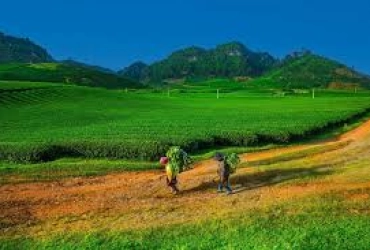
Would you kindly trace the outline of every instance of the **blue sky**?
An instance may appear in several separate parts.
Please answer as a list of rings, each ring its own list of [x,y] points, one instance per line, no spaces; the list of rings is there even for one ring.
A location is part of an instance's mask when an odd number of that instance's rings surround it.
[[[243,0],[138,0],[134,1],[112,0],[14,0],[3,2],[0,20],[0,30],[8,34],[27,37],[48,49],[56,59],[70,58],[115,69],[121,68],[137,60],[150,62],[161,59],[177,49],[192,45],[203,46],[208,48],[230,41],[240,41],[252,49],[262,51],[267,51],[279,57],[302,47],[311,49],[315,52],[341,61],[362,71],[370,73],[370,1],[362,0],[342,1],[296,0],[286,1],[258,0],[253,1]]]

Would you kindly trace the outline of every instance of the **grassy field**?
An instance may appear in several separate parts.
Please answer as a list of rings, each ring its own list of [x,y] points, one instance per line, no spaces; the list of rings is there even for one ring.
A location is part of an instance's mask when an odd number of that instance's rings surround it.
[[[109,249],[236,249],[323,249],[360,249],[365,250],[370,244],[370,226],[367,216],[351,215],[315,215],[301,214],[294,216],[284,216],[284,207],[279,207],[272,211],[252,211],[256,214],[251,217],[245,216],[232,220],[218,220],[192,225],[180,225],[167,228],[158,228],[137,232],[99,232],[87,234],[81,233],[62,235],[42,240],[35,239],[3,240],[3,245],[1,249],[98,249],[102,248]],[[330,207],[322,207],[318,209],[332,208]]]
[[[84,157],[93,158],[100,157],[147,160],[152,160],[163,154],[170,145],[180,145],[190,152],[195,152],[217,146],[251,146],[290,142],[311,136],[364,113],[370,108],[370,96],[366,93],[355,94],[351,93],[321,92],[315,100],[307,96],[290,96],[283,98],[272,97],[271,93],[252,92],[241,89],[237,92],[221,94],[219,100],[214,93],[188,93],[174,92],[168,97],[166,91],[157,93],[148,91],[131,92],[106,90],[69,86],[59,86],[35,88],[33,83],[29,89],[9,91],[10,83],[0,83],[0,88],[9,90],[0,93],[0,124],[2,133],[0,135],[0,159],[28,162],[46,161],[64,157]],[[23,88],[25,84],[14,84]]]
[[[0,81],[0,92],[11,91],[23,90],[30,89],[45,88],[54,87],[58,87],[61,85],[56,83],[34,82],[25,82],[11,81],[13,82],[5,81]]]
[[[68,158],[64,158],[55,161],[31,164],[22,163],[14,163],[6,161],[0,161],[0,185],[5,184],[15,184],[19,183],[40,182],[45,181],[49,182],[66,178],[99,176],[109,174],[125,171],[133,171],[156,170],[161,169],[161,166],[157,163],[142,161],[115,160],[99,159]]]

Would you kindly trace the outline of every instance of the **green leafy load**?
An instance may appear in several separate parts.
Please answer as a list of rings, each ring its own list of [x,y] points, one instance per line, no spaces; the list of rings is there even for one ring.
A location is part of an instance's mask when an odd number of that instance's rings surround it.
[[[171,178],[188,169],[191,162],[191,160],[187,153],[179,147],[175,146],[177,147],[171,147],[166,154],[166,158],[167,156],[169,160],[169,162],[166,166],[166,171],[169,178]]]
[[[225,156],[225,162],[230,168],[230,173],[235,173],[238,166],[240,162],[240,160],[239,156],[235,153],[232,153]]]

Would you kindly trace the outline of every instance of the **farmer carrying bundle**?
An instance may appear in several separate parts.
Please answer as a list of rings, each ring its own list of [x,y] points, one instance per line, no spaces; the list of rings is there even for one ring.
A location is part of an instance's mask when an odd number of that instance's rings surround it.
[[[232,192],[229,179],[230,175],[236,172],[236,168],[237,168],[240,162],[240,159],[238,155],[234,153],[228,155],[224,155],[224,154],[217,152],[219,153],[216,153],[214,158],[218,161],[218,167],[217,172],[219,177],[218,192],[222,192],[224,187],[226,188],[227,192],[227,194],[231,194]]]
[[[171,189],[172,193],[177,194],[179,191],[177,185],[177,175],[182,172],[188,169],[191,162],[190,158],[184,150],[183,150],[179,147],[171,147],[166,154],[166,157],[162,157],[160,161],[160,163],[166,167],[167,180],[167,184]]]

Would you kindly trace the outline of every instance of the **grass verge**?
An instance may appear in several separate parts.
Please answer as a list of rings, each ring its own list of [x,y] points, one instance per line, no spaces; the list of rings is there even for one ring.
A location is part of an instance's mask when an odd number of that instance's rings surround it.
[[[8,239],[4,238],[0,239],[0,249],[109,249],[243,249],[337,249],[367,249],[370,244],[370,229],[369,216],[364,214],[356,215],[348,213],[340,213],[334,204],[340,201],[335,199],[323,206],[318,206],[310,211],[292,213],[289,207],[273,207],[264,212],[258,211],[252,211],[248,214],[229,219],[219,220],[211,220],[204,222],[151,229],[142,231],[119,232],[115,231],[105,232],[100,231],[84,233],[66,233],[45,239],[29,238]],[[325,197],[326,202],[328,198],[334,199],[333,197]]]

